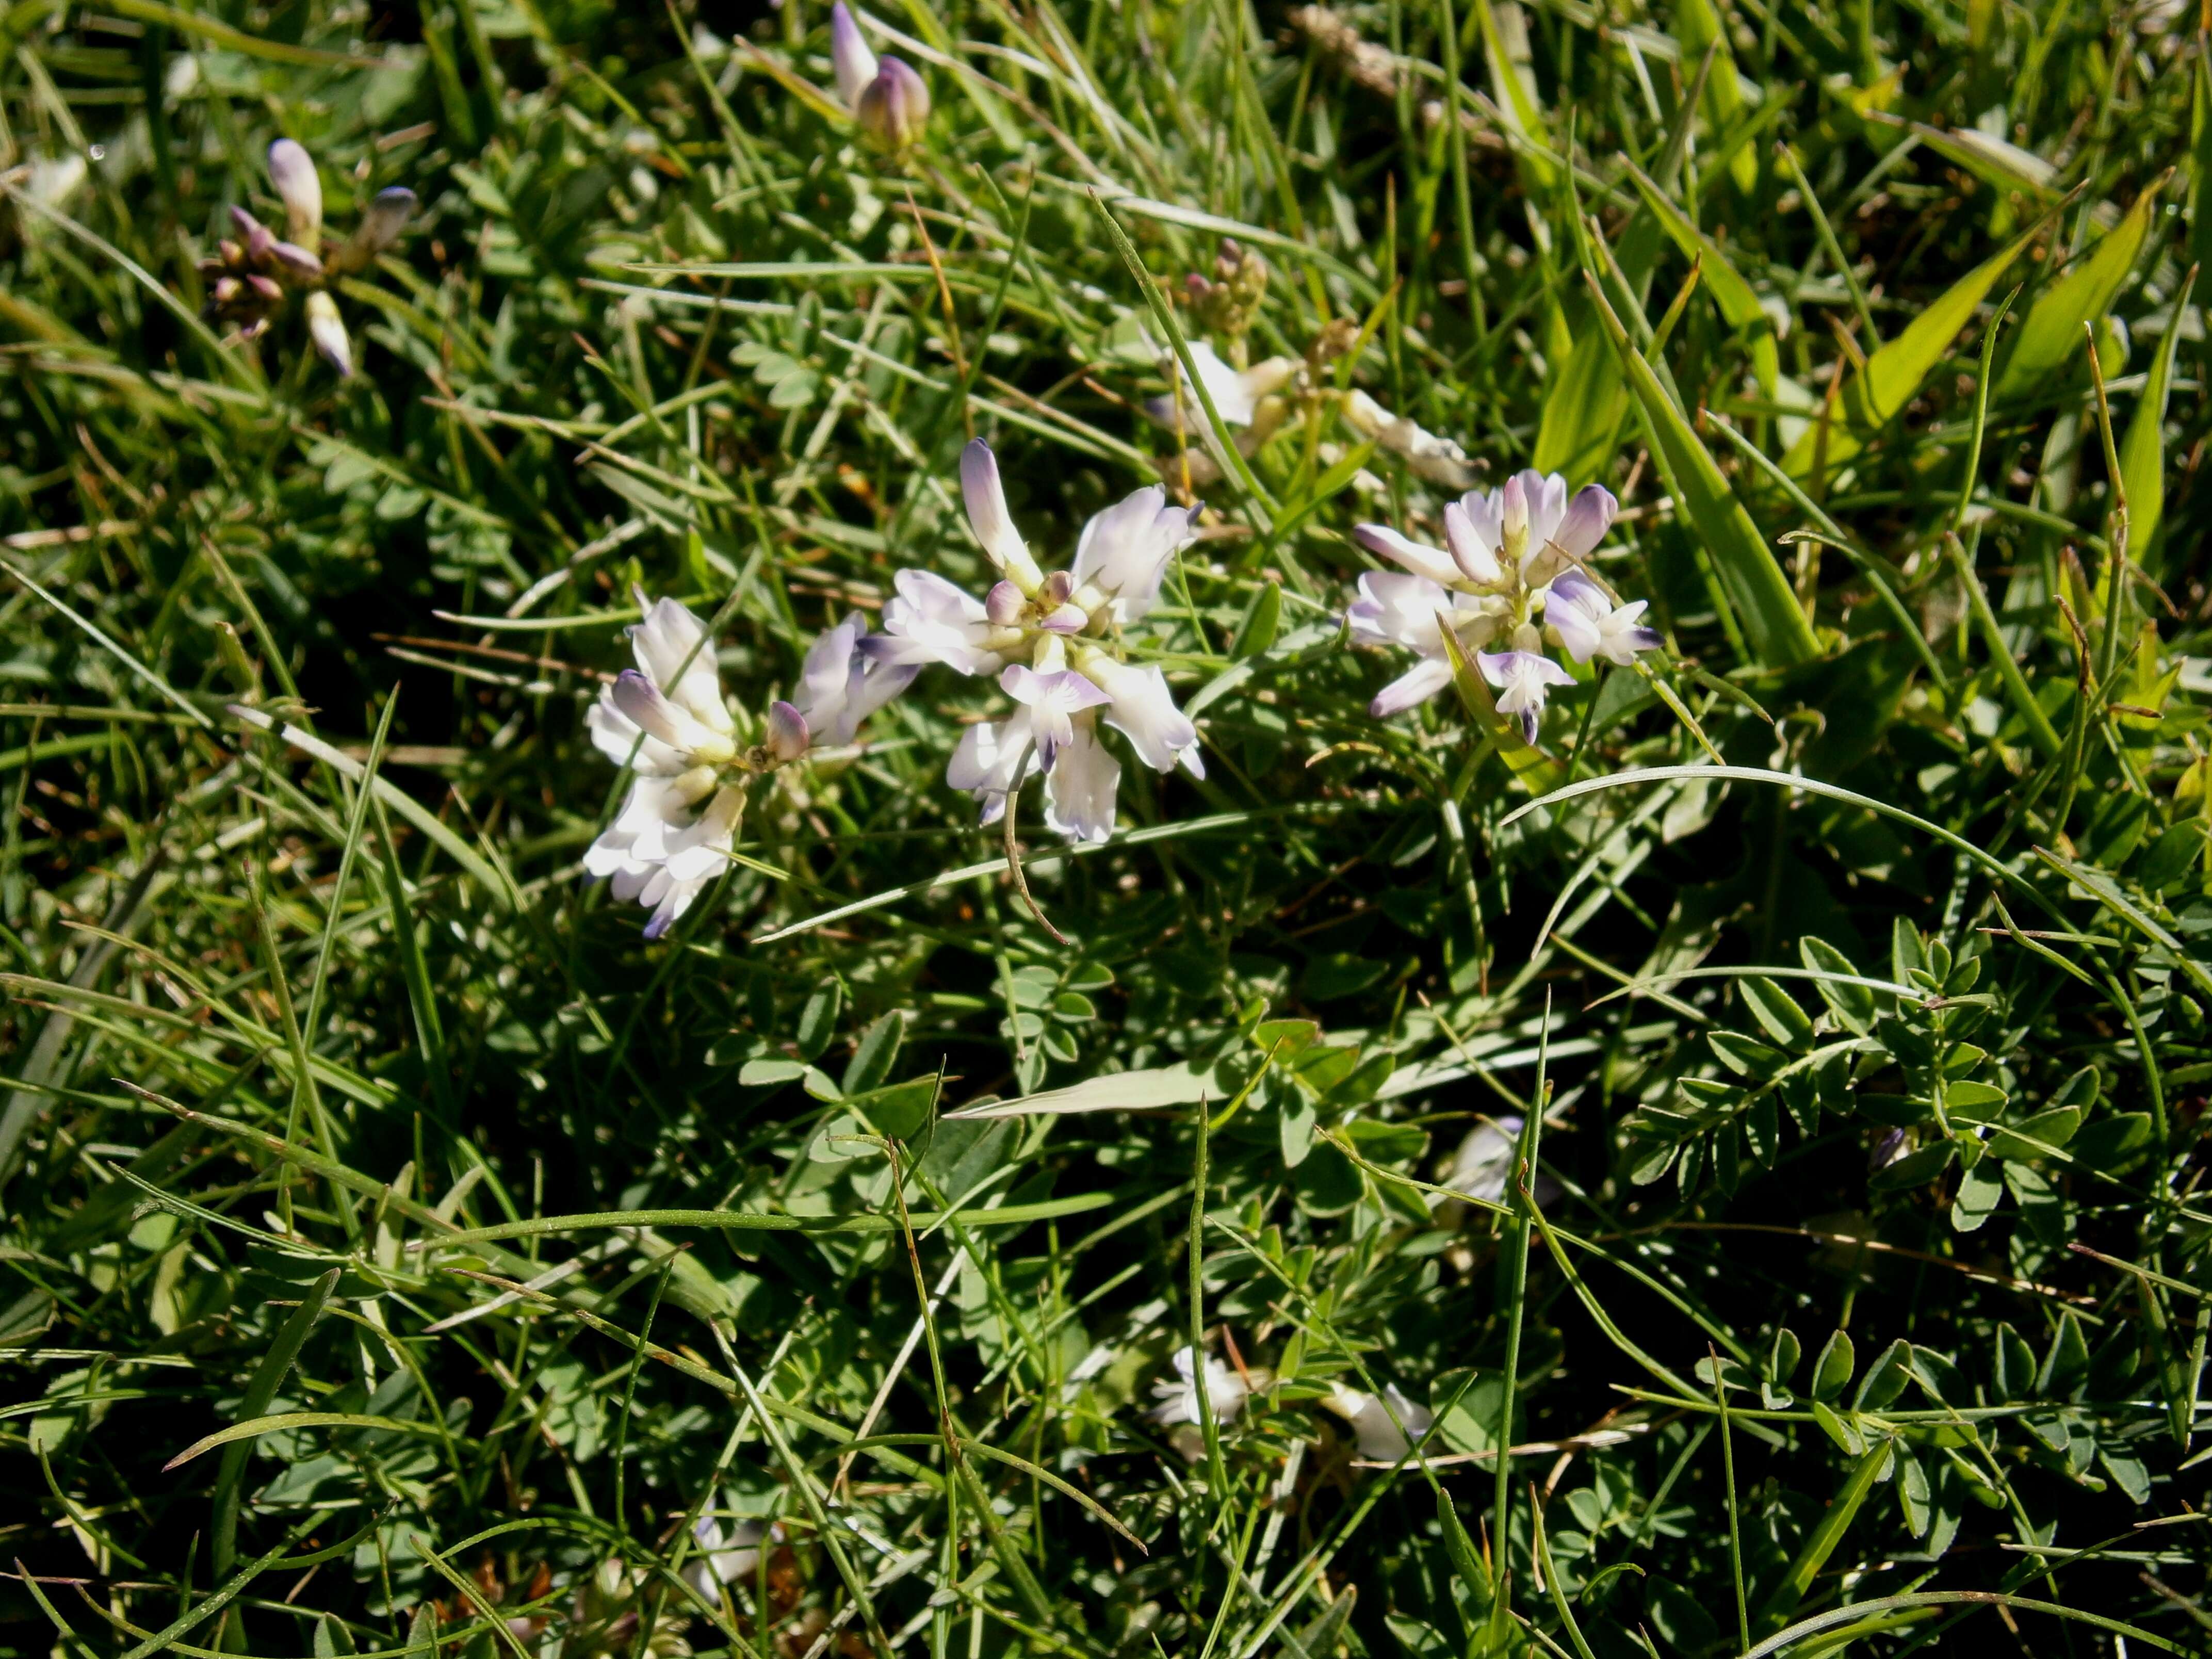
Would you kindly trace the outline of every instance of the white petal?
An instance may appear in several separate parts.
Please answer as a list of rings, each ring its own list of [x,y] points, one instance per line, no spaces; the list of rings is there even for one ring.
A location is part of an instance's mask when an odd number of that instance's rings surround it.
[[[303,146],[290,138],[279,138],[270,146],[267,160],[271,181],[286,207],[289,239],[312,250],[317,247],[323,213],[323,193],[314,161]]]
[[[1462,580],[1462,571],[1447,552],[1412,540],[1389,526],[1376,524],[1364,524],[1354,526],[1353,538],[1364,547],[1378,556],[1390,559],[1416,575],[1434,584],[1449,585]]]
[[[843,0],[836,0],[831,16],[831,58],[839,93],[848,111],[857,114],[862,94],[878,73],[878,59]]]
[[[979,438],[971,441],[962,453],[962,481],[963,497],[972,529],[989,561],[1026,592],[1034,592],[1042,575],[1012,521],[995,455],[988,444]]]
[[[1423,657],[1409,671],[1385,686],[1370,703],[1370,716],[1378,719],[1389,718],[1432,697],[1450,683],[1451,672],[1449,662],[1442,656]]]

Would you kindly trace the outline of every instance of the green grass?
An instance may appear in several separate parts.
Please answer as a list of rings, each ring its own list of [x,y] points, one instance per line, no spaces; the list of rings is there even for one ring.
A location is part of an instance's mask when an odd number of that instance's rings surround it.
[[[1410,1656],[2202,1652],[2212,1638],[2200,1382],[2212,1298],[2203,1112],[2212,1068],[2204,283],[2212,253],[2212,68],[2192,9],[1971,3],[1243,8],[1203,0],[879,9],[875,42],[922,70],[936,110],[911,150],[869,147],[835,97],[825,7],[750,14],[542,0],[375,7],[92,0],[0,17],[0,1653],[610,1655]],[[749,719],[791,687],[810,639],[920,566],[980,592],[991,579],[959,510],[958,452],[981,434],[1048,568],[1094,513],[1149,481],[1209,504],[1134,649],[1200,718],[1205,781],[1127,765],[1114,840],[1063,854],[1024,790],[1017,829],[1033,913],[943,768],[959,726],[1005,698],[934,668],[840,754],[784,770],[753,801],[734,868],[659,945],[577,865],[623,787],[583,727],[643,586],[714,619],[721,678]],[[1364,520],[1437,540],[1453,459],[1370,442],[1342,409],[1353,390],[1458,450],[1486,489],[1532,460],[1622,497],[1597,569],[1666,634],[1667,650],[1557,693],[1534,750],[1498,730],[1482,682],[1382,723],[1366,701],[1403,668],[1345,634]],[[337,232],[392,185],[422,199],[404,238],[334,293],[362,372],[343,381],[311,350],[296,300],[250,345],[202,312],[232,204],[283,223],[261,156],[283,135],[314,152]],[[1251,456],[1148,422],[1170,339],[1304,365]],[[1321,1402],[1339,1382],[1435,1410],[1423,1455],[1376,1468]],[[1194,1337],[1255,1391],[1178,1432],[1144,1414]],[[768,1544],[711,1596],[685,1575],[701,1516]],[[1194,297],[1228,237],[1266,261],[1265,290]],[[1453,1154],[1493,1114],[1486,1170]]]

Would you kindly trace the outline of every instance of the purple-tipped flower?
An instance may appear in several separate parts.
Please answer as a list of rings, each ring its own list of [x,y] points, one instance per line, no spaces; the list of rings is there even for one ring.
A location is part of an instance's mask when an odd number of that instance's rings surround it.
[[[323,216],[323,192],[313,160],[303,146],[290,138],[279,138],[270,145],[267,159],[270,179],[285,207],[290,240],[313,248],[319,243]]]
[[[963,494],[971,527],[990,562],[1027,595],[1039,592],[1045,577],[1012,521],[995,455],[983,439],[970,441],[963,452],[961,465]]]
[[[269,252],[291,277],[307,282],[318,282],[324,274],[323,264],[319,258],[300,244],[287,240],[276,240],[272,244]]]
[[[382,191],[372,200],[351,237],[331,256],[330,265],[335,272],[348,273],[364,270],[376,256],[396,242],[416,209],[417,199],[414,191],[403,186],[392,186]]]
[[[770,704],[767,719],[766,746],[771,755],[783,763],[796,760],[807,752],[811,744],[807,720],[799,709],[787,701],[777,700]]]
[[[1630,666],[1638,653],[1656,648],[1663,642],[1657,631],[1640,623],[1648,602],[1637,601],[1617,607],[1593,580],[1571,570],[1556,578],[1546,591],[1545,619],[1577,663],[1587,663],[1595,655],[1620,666]]]
[[[1005,669],[1000,679],[1001,689],[1016,701],[1029,707],[1031,738],[1036,749],[1040,769],[1049,774],[1061,749],[1074,740],[1072,716],[1080,711],[1108,704],[1109,694],[1084,674],[1069,670],[1041,673],[1022,664],[1014,664]]]
[[[844,0],[836,0],[831,13],[831,57],[839,93],[848,111],[858,116],[862,95],[878,74],[878,63]]]
[[[887,149],[899,152],[913,143],[926,129],[931,111],[931,100],[926,84],[918,72],[899,58],[888,56],[882,59],[877,74],[862,92],[855,113],[860,124],[871,138]]]
[[[1518,720],[1524,740],[1534,745],[1549,686],[1573,684],[1573,676],[1539,652],[1511,649],[1503,653],[1478,653],[1477,661],[1486,680],[1498,691],[1495,703],[1500,714]]]

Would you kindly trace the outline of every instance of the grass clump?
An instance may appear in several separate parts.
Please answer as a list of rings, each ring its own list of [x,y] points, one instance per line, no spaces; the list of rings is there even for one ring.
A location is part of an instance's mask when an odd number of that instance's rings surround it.
[[[12,12],[0,85],[0,1648],[11,1654],[950,1655],[1893,1655],[1963,1643],[2085,1655],[2204,1648],[2202,1377],[2211,1297],[2202,1115],[2212,1070],[2203,295],[2212,79],[2199,17],[2172,4],[1177,4],[623,9],[570,0],[253,8],[93,3]],[[701,617],[747,804],[661,938],[579,866],[629,798],[591,729],[646,597]],[[846,733],[809,647],[849,617],[897,636],[918,571],[988,601],[1038,675],[1125,676],[1154,725],[1056,679],[1113,831],[1065,843],[1066,773],[947,787],[946,762],[1046,693],[932,664]],[[1521,555],[1505,486],[1525,466],[1619,498],[1607,534],[1505,574],[1441,564],[1435,602],[1390,563],[1463,553],[1462,494],[1489,491],[1484,557]],[[1179,526],[1148,610],[1085,580],[1083,526],[1145,486]],[[961,457],[983,439],[1038,580],[993,538]],[[1606,651],[1534,610],[1538,586],[1571,578]]]

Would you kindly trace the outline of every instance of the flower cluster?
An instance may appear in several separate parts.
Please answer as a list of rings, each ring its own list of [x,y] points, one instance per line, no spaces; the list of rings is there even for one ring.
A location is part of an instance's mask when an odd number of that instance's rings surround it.
[[[323,194],[314,161],[304,147],[289,138],[275,140],[267,154],[270,179],[286,210],[287,234],[282,239],[244,208],[234,206],[230,213],[240,240],[222,240],[216,258],[201,262],[200,270],[210,281],[205,308],[211,318],[237,325],[240,339],[252,340],[264,332],[289,289],[305,289],[304,312],[313,344],[343,377],[352,373],[352,347],[327,283],[330,277],[358,272],[398,239],[416,207],[416,194],[404,186],[387,187],[372,200],[351,236],[325,250],[323,244]]]
[[[617,899],[651,908],[646,937],[657,939],[730,865],[750,780],[801,757],[819,743],[849,744],[864,719],[912,681],[915,669],[874,661],[861,652],[866,625],[857,613],[825,632],[809,650],[792,698],[769,705],[760,743],[745,744],[723,694],[707,628],[693,612],[673,599],[651,602],[638,593],[644,620],[628,630],[636,663],[606,686],[586,717],[591,736],[602,752],[635,775],[616,822],[594,842],[582,861],[588,875],[607,879]]]
[[[1112,834],[1121,767],[1099,739],[1100,721],[1122,733],[1144,763],[1165,774],[1179,764],[1195,777],[1205,775],[1194,726],[1176,707],[1160,667],[1127,661],[1120,635],[1153,606],[1172,556],[1192,539],[1196,508],[1170,507],[1160,487],[1141,488],[1089,520],[1077,544],[1072,569],[1044,573],[1012,521],[994,453],[979,439],[963,451],[961,477],[969,524],[1000,580],[981,601],[932,572],[902,569],[878,633],[857,642],[880,672],[911,674],[933,661],[967,675],[992,674],[1025,712],[966,729],[947,767],[947,782],[977,799],[985,825],[1000,820],[1009,796],[1032,775],[1047,777],[1047,823],[1069,839],[1103,842]]]
[[[1421,660],[1374,697],[1370,712],[1377,719],[1397,714],[1437,694],[1452,678],[1444,629],[1498,692],[1496,705],[1533,744],[1549,688],[1574,683],[1574,676],[1544,653],[1547,637],[1580,665],[1598,658],[1624,667],[1662,641],[1642,620],[1645,602],[1620,605],[1584,563],[1612,526],[1618,504],[1602,486],[1589,484],[1569,500],[1564,477],[1524,470],[1492,493],[1470,492],[1444,509],[1445,550],[1414,542],[1387,526],[1363,523],[1353,531],[1363,547],[1405,568],[1403,572],[1370,572],[1359,580],[1360,598],[1346,612],[1352,635],[1364,642],[1401,646],[1416,651]]]
[[[886,54],[879,59],[868,45],[844,0],[836,0],[831,14],[831,58],[839,94],[864,132],[876,143],[894,152],[903,150],[921,136],[930,116],[931,102],[927,86],[919,73],[900,58]]]

